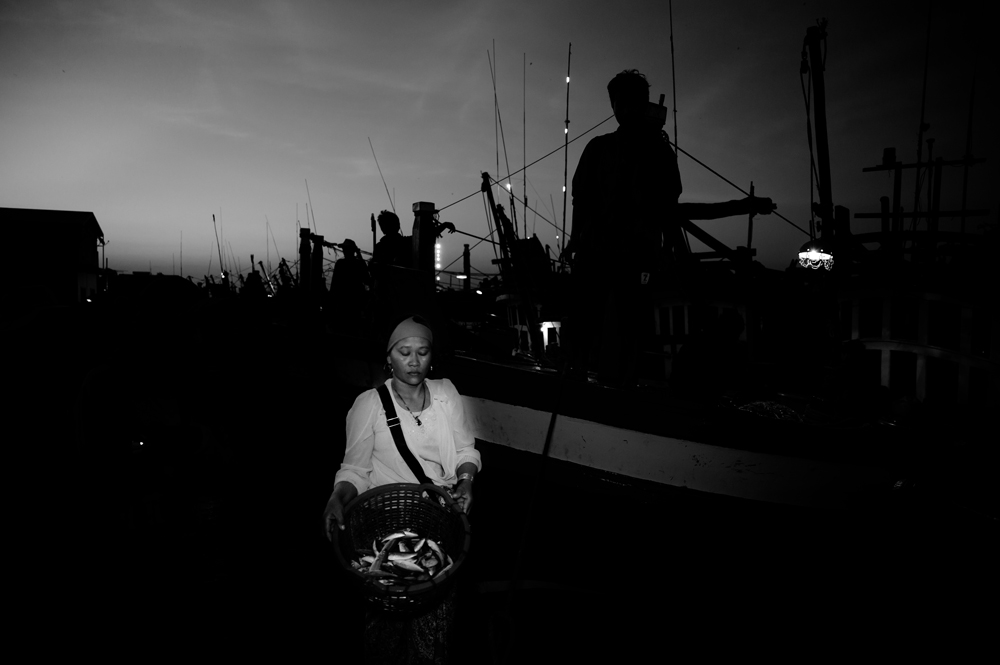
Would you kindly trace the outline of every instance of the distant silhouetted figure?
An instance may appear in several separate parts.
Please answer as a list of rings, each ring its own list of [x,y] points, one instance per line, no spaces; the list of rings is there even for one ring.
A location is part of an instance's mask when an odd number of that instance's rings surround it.
[[[264,301],[267,297],[267,290],[259,273],[254,266],[253,261],[253,255],[251,255],[251,271],[247,276],[240,291],[240,295],[243,300],[250,301]]]
[[[374,248],[371,270],[374,286],[374,305],[376,329],[380,331],[390,326],[401,317],[400,311],[412,306],[409,297],[412,291],[416,274],[412,271],[414,250],[413,237],[401,235],[399,218],[394,212],[383,210],[377,218],[378,223],[383,235]]]
[[[355,242],[350,239],[345,239],[341,246],[344,256],[335,263],[329,296],[329,301],[341,317],[354,322],[360,326],[367,316],[369,307],[369,292],[372,284],[367,265],[363,259]]]
[[[640,301],[643,274],[650,275],[662,261],[663,235],[675,222],[675,208],[682,188],[676,157],[659,123],[650,118],[649,83],[638,70],[626,70],[615,76],[608,85],[609,99],[620,128],[614,132],[593,138],[585,148],[573,178],[573,236],[565,251],[572,258],[574,295],[565,338],[577,369],[585,367],[591,351],[596,351],[599,380],[610,385],[632,386],[636,382],[638,345],[636,327],[642,325]],[[583,324],[587,314],[596,315],[597,325]]]
[[[373,259],[376,264],[383,265],[390,265],[402,267],[410,267],[412,262],[412,238],[401,235],[399,218],[395,213],[383,210],[377,218],[378,223],[383,235],[374,248]]]

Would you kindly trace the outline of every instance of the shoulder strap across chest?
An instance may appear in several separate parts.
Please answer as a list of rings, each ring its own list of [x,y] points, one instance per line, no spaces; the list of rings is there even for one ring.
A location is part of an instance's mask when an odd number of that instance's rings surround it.
[[[398,451],[420,484],[427,484],[431,483],[406,443],[396,411],[387,386],[383,384],[376,389],[381,400],[386,416],[388,426]]]

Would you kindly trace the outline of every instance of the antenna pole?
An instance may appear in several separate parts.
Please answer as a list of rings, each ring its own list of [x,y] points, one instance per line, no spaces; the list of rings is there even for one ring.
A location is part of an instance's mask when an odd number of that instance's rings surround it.
[[[522,117],[522,144],[523,166],[522,170],[523,184],[523,192],[522,196],[523,210],[524,238],[528,238],[526,225],[527,217],[526,175],[526,73],[526,51],[523,55],[523,73],[522,77],[523,83],[522,98],[523,102]]]
[[[560,241],[560,257],[564,251],[565,245],[566,223],[567,191],[568,177],[568,143],[569,111],[570,63],[571,65],[571,42],[569,46],[567,65],[566,90],[566,114],[564,134],[564,174],[563,197],[562,226]]]

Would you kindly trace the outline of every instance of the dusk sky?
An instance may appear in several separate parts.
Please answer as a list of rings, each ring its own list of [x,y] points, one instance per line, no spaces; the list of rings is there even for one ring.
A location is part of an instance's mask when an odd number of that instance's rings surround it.
[[[669,2],[649,2],[301,1],[0,1],[0,207],[93,211],[105,232],[111,269],[179,272],[183,236],[183,272],[198,279],[218,266],[211,215],[246,271],[251,253],[278,263],[264,230],[268,219],[281,256],[294,260],[297,210],[303,226],[310,196],[318,232],[336,243],[352,237],[364,251],[372,249],[369,216],[391,206],[369,144],[369,136],[407,235],[414,201],[431,201],[441,208],[478,191],[481,171],[497,174],[497,146],[490,62],[495,44],[496,90],[507,148],[499,153],[501,176],[563,145],[568,47],[572,43],[569,136],[575,137],[611,115],[605,84],[620,70],[635,67],[648,76],[653,101],[664,92],[670,113],[666,129],[674,137]],[[877,212],[879,195],[892,195],[891,177],[861,171],[880,162],[883,148],[894,146],[903,162],[915,161],[928,20],[927,2],[674,0],[673,14],[678,145],[740,186],[773,198],[783,216],[808,229],[809,181],[806,118],[799,69],[806,28],[828,18],[827,88],[833,198],[853,212]],[[995,49],[985,34],[985,2],[934,2],[925,110],[935,155],[958,160],[965,151],[974,62],[979,62],[972,127],[972,153],[992,160],[972,170],[968,207],[991,209],[991,216],[970,221],[969,229],[997,221],[996,61]],[[542,216],[562,225],[562,151],[527,169],[528,229],[555,248],[557,231]],[[770,268],[784,268],[807,237],[774,215],[757,218],[753,232],[759,260]],[[743,195],[681,154],[682,201],[711,202]],[[441,218],[472,234],[486,235],[488,226],[479,194],[442,211]],[[704,228],[730,246],[746,243],[746,218],[703,222]],[[946,171],[944,209],[959,208],[962,168]],[[613,119],[568,147],[569,179],[588,139],[618,127]],[[443,262],[453,261],[469,239],[457,234],[444,236]],[[473,268],[492,273],[492,252],[485,243],[474,250]],[[33,240],[8,228],[7,238],[22,238],[10,251],[26,251]],[[904,207],[913,205],[913,180],[904,183]],[[854,223],[855,231],[874,230],[878,223]],[[520,198],[523,174],[511,180]]]

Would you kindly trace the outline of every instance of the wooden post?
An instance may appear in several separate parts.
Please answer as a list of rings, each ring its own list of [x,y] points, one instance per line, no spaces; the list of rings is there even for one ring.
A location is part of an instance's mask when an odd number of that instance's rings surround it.
[[[470,244],[464,244],[463,257],[463,274],[465,275],[464,284],[464,291],[469,292],[471,289],[471,271],[470,248]]]

